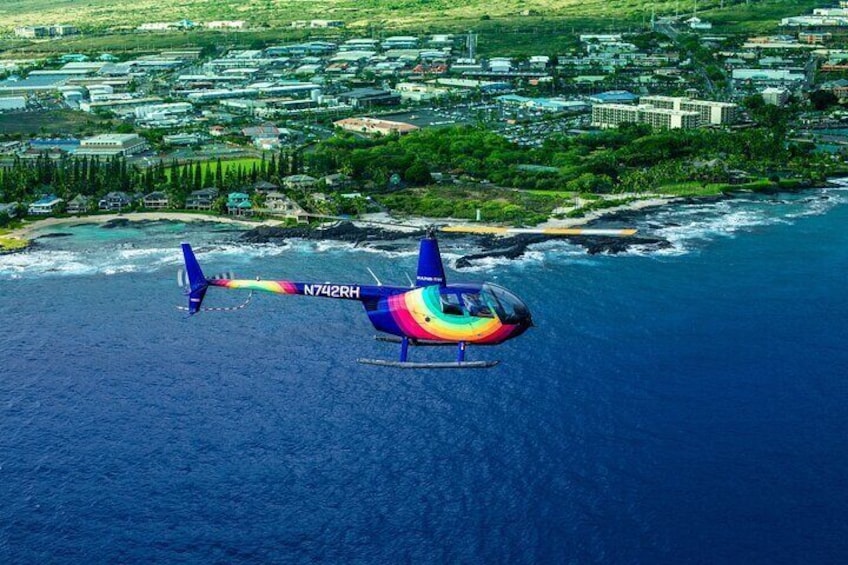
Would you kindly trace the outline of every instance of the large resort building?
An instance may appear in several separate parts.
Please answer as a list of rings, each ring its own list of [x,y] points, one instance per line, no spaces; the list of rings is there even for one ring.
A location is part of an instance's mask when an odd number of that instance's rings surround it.
[[[680,97],[654,96],[641,97],[640,105],[616,104],[595,104],[592,108],[592,125],[603,128],[615,127],[622,123],[632,123],[647,124],[658,129],[680,129],[695,128],[704,125],[727,125],[735,123],[738,115],[738,105],[729,103],[697,100]]]
[[[699,113],[702,123],[713,125],[729,125],[737,122],[739,109],[737,104],[724,102],[699,100],[681,97],[659,96],[645,96],[640,99],[640,103],[650,105],[654,107]]]
[[[700,114],[694,112],[657,108],[647,105],[604,104],[592,106],[592,125],[597,127],[606,128],[615,127],[622,123],[630,123],[647,124],[658,129],[679,129],[694,128],[700,126]]]

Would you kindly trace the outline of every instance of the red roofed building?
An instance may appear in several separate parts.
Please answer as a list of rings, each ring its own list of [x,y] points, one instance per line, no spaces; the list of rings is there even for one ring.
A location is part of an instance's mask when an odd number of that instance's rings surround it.
[[[334,125],[348,131],[373,135],[376,134],[387,135],[396,134],[403,135],[419,129],[418,127],[407,123],[364,117],[360,118],[348,118],[336,121]]]

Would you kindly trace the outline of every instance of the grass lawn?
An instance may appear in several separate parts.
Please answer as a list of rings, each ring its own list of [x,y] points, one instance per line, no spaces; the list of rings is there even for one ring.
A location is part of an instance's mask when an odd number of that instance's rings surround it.
[[[29,245],[28,241],[15,238],[6,237],[10,230],[6,229],[0,229],[0,253],[18,250],[25,248]]]
[[[255,158],[239,158],[241,159],[221,160],[222,170],[225,175],[232,170],[237,170],[240,166],[244,171],[249,173],[254,165],[258,168],[261,162],[261,159]],[[207,166],[211,172],[214,173],[216,166],[216,160],[208,160],[206,161],[193,161],[192,166],[192,171],[195,162],[200,163],[203,171],[206,171]],[[170,179],[171,169],[169,166],[165,171],[166,177]]]

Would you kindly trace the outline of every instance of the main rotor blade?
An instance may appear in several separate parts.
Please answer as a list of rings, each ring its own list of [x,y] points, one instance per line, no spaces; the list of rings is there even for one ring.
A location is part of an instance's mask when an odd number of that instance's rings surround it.
[[[535,234],[555,236],[597,236],[626,237],[634,235],[638,230],[632,228],[612,229],[570,228],[509,228],[493,226],[467,226],[458,225],[454,226],[445,226],[439,229],[444,232],[455,233],[484,234],[499,235],[528,234]]]

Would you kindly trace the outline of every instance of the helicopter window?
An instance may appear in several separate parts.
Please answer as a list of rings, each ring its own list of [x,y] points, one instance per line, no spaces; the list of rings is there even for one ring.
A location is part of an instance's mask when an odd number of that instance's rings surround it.
[[[517,323],[529,315],[529,311],[526,305],[516,296],[502,287],[488,283],[483,285],[480,293],[483,298],[494,310],[500,320],[504,323]]]
[[[440,300],[443,313],[453,315],[463,315],[463,310],[459,298],[456,294],[440,294]]]
[[[479,294],[467,293],[463,295],[463,301],[468,314],[474,317],[494,318],[494,315],[489,306],[484,303]]]

